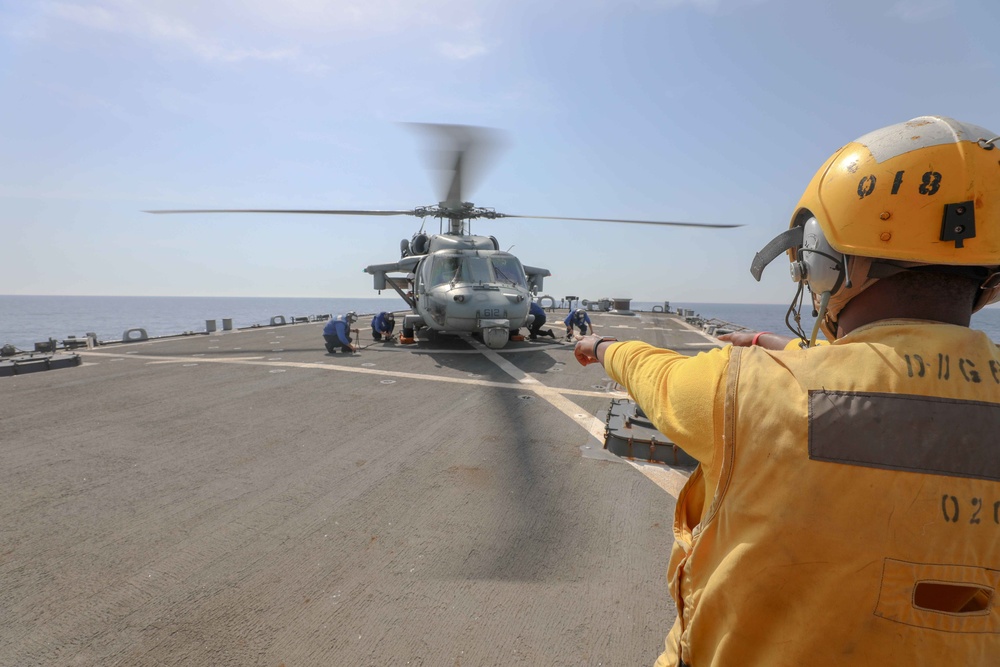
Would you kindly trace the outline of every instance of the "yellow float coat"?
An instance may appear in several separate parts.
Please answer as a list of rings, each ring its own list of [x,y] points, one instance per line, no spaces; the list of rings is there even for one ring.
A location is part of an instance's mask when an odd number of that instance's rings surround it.
[[[679,614],[657,665],[725,666],[1000,665],[1000,357],[987,335],[964,327],[909,320],[886,320],[859,328],[829,346],[779,351],[729,346],[690,357],[637,342],[612,344],[605,353],[608,375],[626,387],[656,426],[701,463],[678,498],[668,580]]]

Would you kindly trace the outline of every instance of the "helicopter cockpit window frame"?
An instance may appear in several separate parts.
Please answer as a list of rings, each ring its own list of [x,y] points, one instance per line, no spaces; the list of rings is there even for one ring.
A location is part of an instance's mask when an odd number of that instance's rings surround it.
[[[432,257],[430,269],[426,283],[426,288],[431,289],[443,284],[459,282],[464,281],[463,275],[463,259],[460,255],[442,254]]]
[[[481,285],[495,282],[492,275],[491,266],[488,258],[476,255],[462,257],[462,265],[463,279],[468,283]]]
[[[524,268],[518,259],[512,255],[492,255],[489,259],[492,266],[493,272],[496,282],[503,283],[507,283],[527,289]]]
[[[523,268],[516,257],[508,255],[496,255],[438,254],[431,259],[430,267],[425,284],[426,290],[445,284],[470,284],[475,285],[504,284],[518,286],[527,289]]]

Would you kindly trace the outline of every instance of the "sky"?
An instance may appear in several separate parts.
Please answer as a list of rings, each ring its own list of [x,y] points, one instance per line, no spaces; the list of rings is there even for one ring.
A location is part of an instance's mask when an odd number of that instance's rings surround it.
[[[788,225],[791,213],[812,175],[837,148],[872,130],[923,115],[942,115],[1000,131],[1000,4],[993,0],[359,0],[77,0],[0,2],[0,294],[352,297],[375,296],[365,266],[398,261],[399,243],[421,227],[418,218],[261,215],[149,215],[145,210],[187,208],[412,209],[441,199],[422,139],[407,123],[453,123],[498,128],[506,144],[465,198],[507,214],[664,220],[744,225],[732,230],[521,219],[475,222],[472,232],[494,236],[526,264],[551,270],[542,291],[549,295],[700,303],[789,303],[796,290],[781,259],[756,283],[748,272],[754,253]]]

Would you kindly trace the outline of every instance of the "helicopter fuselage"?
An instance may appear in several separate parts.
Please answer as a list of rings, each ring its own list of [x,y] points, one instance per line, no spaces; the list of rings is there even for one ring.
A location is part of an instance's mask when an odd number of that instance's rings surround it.
[[[531,283],[525,268],[513,254],[499,250],[495,238],[467,235],[442,234],[430,236],[418,235],[409,243],[406,256],[397,264],[369,266],[366,271],[374,276],[376,290],[386,287],[386,272],[406,272],[409,291],[408,296],[413,313],[403,319],[403,337],[412,337],[415,330],[425,328],[435,332],[479,334],[486,345],[492,348],[501,348],[506,344],[511,333],[529,323],[530,283],[536,290],[548,271],[531,268]]]

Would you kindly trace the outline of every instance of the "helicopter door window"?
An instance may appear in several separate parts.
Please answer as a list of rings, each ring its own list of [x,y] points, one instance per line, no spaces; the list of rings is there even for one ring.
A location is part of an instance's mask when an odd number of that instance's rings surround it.
[[[527,288],[524,271],[519,261],[512,257],[499,257],[495,256],[490,258],[493,268],[495,277],[497,282],[519,286]]]

